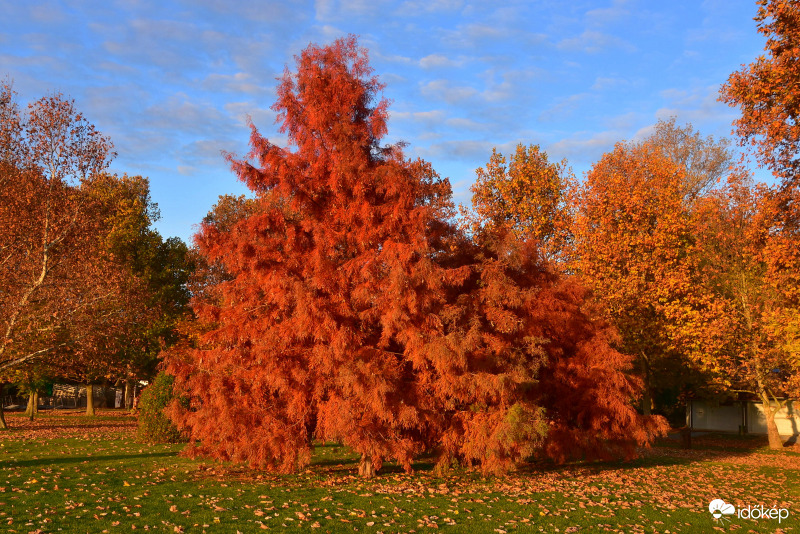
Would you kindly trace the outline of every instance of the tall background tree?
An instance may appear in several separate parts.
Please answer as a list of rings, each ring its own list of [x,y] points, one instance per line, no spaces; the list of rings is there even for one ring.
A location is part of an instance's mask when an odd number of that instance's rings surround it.
[[[648,414],[653,404],[666,413],[677,407],[679,395],[701,386],[707,378],[693,356],[720,350],[722,333],[726,326],[720,305],[700,290],[699,260],[694,253],[696,247],[693,224],[697,200],[709,194],[730,171],[731,156],[726,141],[702,136],[689,125],[677,126],[674,119],[658,122],[649,136],[641,142],[621,143],[597,162],[580,186],[563,173],[567,162],[554,166],[538,148],[519,148],[506,169],[505,158],[495,152],[473,187],[473,220],[508,222],[517,234],[538,240],[548,256],[561,258],[559,269],[579,276],[594,293],[597,306],[620,333],[618,348],[636,358],[636,372],[645,381],[643,409]],[[541,235],[557,230],[560,238],[542,240]]]
[[[728,184],[703,200],[699,208],[697,236],[703,261],[702,271],[705,289],[724,306],[731,323],[724,336],[726,343],[721,354],[701,355],[701,359],[711,358],[703,364],[716,372],[717,384],[728,391],[739,391],[756,396],[762,403],[771,448],[778,449],[783,446],[775,420],[776,413],[784,406],[787,395],[796,396],[798,392],[792,380],[799,370],[783,337],[786,325],[796,314],[796,310],[770,276],[769,265],[770,242],[777,237],[774,231],[775,211],[779,209],[778,191],[749,181],[748,177],[734,175]]]
[[[691,270],[686,261],[687,248],[691,246],[691,229],[689,209],[684,202],[684,175],[682,170],[652,142],[618,145],[593,166],[581,188],[574,228],[574,270],[594,292],[606,316],[619,329],[622,341],[621,350],[636,357],[645,384],[644,413],[651,413],[653,382],[674,374],[669,369],[677,356],[670,339],[670,321],[665,308],[670,302],[683,297],[691,288]]]
[[[3,219],[0,265],[3,291],[0,297],[0,371],[44,356],[65,345],[64,328],[69,323],[71,330],[80,330],[91,322],[93,308],[113,293],[119,280],[112,272],[103,271],[103,264],[85,261],[95,246],[94,223],[87,218],[87,203],[80,191],[80,183],[105,168],[112,154],[110,140],[101,135],[75,109],[73,103],[57,95],[43,98],[29,105],[28,112],[23,115],[19,110],[10,85],[4,85],[0,90],[3,147],[0,151],[4,158],[0,163],[0,215]]]
[[[3,379],[32,374],[89,381],[131,376],[132,371],[153,373],[156,356],[185,307],[188,297],[184,285],[190,268],[185,245],[178,240],[164,240],[150,227],[158,213],[150,199],[147,181],[140,177],[115,176],[104,172],[114,154],[110,143],[75,108],[74,103],[57,94],[32,102],[24,114],[9,83],[0,87],[0,215],[5,223],[0,230],[0,372]]]
[[[800,5],[797,1],[758,0],[757,30],[766,37],[765,54],[731,75],[721,90],[720,100],[741,110],[741,117],[733,123],[742,145],[754,148],[759,163],[770,169],[781,182],[780,191],[772,194],[775,204],[769,239],[764,244],[766,251],[761,257],[769,285],[780,292],[784,306],[780,321],[772,321],[796,363],[800,360],[798,353],[798,326],[800,322],[800,249],[797,245],[800,234],[800,97]]]

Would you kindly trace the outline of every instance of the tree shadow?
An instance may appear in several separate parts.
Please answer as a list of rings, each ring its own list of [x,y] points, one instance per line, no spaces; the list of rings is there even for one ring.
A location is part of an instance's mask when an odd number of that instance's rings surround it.
[[[11,459],[4,462],[6,467],[32,467],[45,466],[50,467],[62,464],[75,464],[87,462],[91,463],[95,462],[106,461],[155,458],[173,457],[178,455],[178,452],[162,452],[158,453],[124,454],[98,456],[94,455],[90,456],[68,457],[49,457],[36,459],[22,460],[17,460]]]
[[[72,429],[85,430],[90,430],[114,428],[126,429],[136,427],[136,421],[129,422],[127,421],[121,423],[116,421],[99,421],[95,423],[65,424],[51,425],[46,423],[29,425],[17,425],[13,426],[9,425],[9,430],[20,431],[20,432],[31,431],[31,432],[49,430],[68,430]]]
[[[517,472],[533,474],[544,472],[562,471],[566,469],[587,469],[598,472],[640,467],[649,468],[680,466],[723,458],[750,456],[767,444],[766,436],[730,436],[714,434],[693,441],[693,448],[689,449],[682,448],[679,442],[667,438],[658,440],[652,447],[639,449],[639,457],[628,460],[599,460],[593,461],[579,460],[561,464],[550,461],[534,461],[520,467]]]
[[[328,459],[321,459],[313,460],[310,464],[311,467],[324,467],[345,466],[354,465],[358,463],[358,458],[353,458],[349,459],[345,458],[330,458]]]

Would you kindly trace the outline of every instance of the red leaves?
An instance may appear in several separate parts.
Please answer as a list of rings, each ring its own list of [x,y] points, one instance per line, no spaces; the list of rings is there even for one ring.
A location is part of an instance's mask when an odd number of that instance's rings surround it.
[[[192,401],[189,410],[173,406],[174,419],[199,444],[195,452],[285,472],[307,464],[312,437],[343,442],[361,455],[361,470],[367,475],[389,458],[410,469],[412,458],[425,450],[438,449],[444,457],[477,462],[487,471],[503,471],[533,453],[550,449],[567,458],[557,434],[546,436],[553,426],[590,434],[582,442],[588,447],[646,442],[627,402],[637,388],[624,376],[628,361],[609,347],[607,327],[585,311],[585,292],[544,267],[535,241],[518,238],[498,227],[468,237],[448,222],[453,214],[449,185],[424,162],[405,160],[399,147],[378,145],[385,131],[386,101],[377,100],[381,86],[366,63],[366,53],[350,38],[326,47],[311,46],[297,58],[297,73],[285,73],[274,108],[297,151],[275,147],[253,130],[251,155],[261,167],[231,158],[233,168],[256,194],[254,201],[223,199],[205,221],[195,240],[205,264],[192,305],[197,315],[196,344],[168,356],[169,370]],[[590,399],[597,406],[580,412],[587,424],[570,419],[573,414],[558,404]],[[598,434],[599,422],[616,418],[620,422]],[[560,381],[559,400],[549,388]]]

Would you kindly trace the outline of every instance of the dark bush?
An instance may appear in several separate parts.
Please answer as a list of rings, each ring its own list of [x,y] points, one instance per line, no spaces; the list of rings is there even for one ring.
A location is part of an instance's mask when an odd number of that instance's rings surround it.
[[[139,409],[137,439],[142,442],[151,443],[175,443],[188,441],[163,412],[165,407],[174,399],[173,390],[174,376],[161,372],[156,377],[152,383],[143,390],[139,403]]]

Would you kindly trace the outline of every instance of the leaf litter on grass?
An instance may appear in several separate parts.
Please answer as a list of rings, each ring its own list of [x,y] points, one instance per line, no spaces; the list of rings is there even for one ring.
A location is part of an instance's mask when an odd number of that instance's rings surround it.
[[[359,479],[351,452],[339,447],[318,447],[317,463],[299,474],[283,475],[255,472],[239,466],[189,459],[178,455],[181,445],[152,446],[135,443],[130,418],[111,418],[88,432],[84,429],[56,434],[45,426],[25,427],[13,415],[10,423],[18,429],[0,437],[0,528],[10,532],[114,532],[120,529],[165,532],[357,531],[368,532],[427,532],[444,529],[456,532],[695,532],[715,530],[707,507],[710,500],[721,497],[737,506],[757,504],[795,509],[800,479],[799,456],[789,452],[777,455],[753,447],[686,451],[656,446],[634,462],[560,466],[537,466],[501,477],[484,477],[473,471],[457,470],[437,476],[427,464],[418,464],[416,473],[408,475],[389,463],[383,474],[373,479]],[[741,532],[775,532],[778,524],[740,520],[726,528]],[[796,525],[787,523],[779,525],[783,532],[798,532]],[[53,415],[55,426],[72,426]]]

